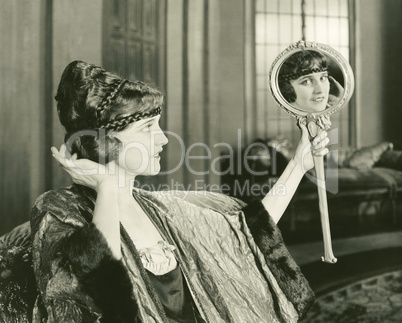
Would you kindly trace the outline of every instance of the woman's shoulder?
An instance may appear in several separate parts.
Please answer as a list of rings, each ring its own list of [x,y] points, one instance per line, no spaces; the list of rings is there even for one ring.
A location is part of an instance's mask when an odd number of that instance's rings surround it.
[[[49,213],[55,216],[60,220],[64,222],[71,220],[72,216],[76,218],[81,217],[83,210],[91,212],[90,209],[91,208],[89,200],[75,185],[48,191],[39,196],[34,203],[31,214],[31,220],[41,217],[45,214]]]
[[[36,200],[33,206],[40,210],[46,210],[56,208],[64,208],[70,205],[74,205],[74,202],[78,200],[78,195],[76,191],[73,186],[68,186],[70,187],[66,187],[58,189],[50,190],[40,195]]]

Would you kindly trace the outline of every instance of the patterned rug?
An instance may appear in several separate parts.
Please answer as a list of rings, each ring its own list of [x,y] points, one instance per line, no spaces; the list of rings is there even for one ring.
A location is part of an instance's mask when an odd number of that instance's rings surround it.
[[[367,322],[372,323],[376,322],[387,323],[391,323],[402,322],[402,270],[396,270],[358,281],[330,292],[318,297],[313,307],[302,322],[315,323],[321,322],[330,323],[336,322],[343,323],[363,323]]]

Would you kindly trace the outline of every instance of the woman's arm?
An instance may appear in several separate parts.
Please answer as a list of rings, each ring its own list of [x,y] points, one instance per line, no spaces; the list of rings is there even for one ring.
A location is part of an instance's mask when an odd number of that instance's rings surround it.
[[[78,160],[75,154],[69,159],[66,155],[66,146],[62,145],[59,152],[56,148],[52,147],[53,156],[71,177],[74,183],[86,186],[94,189],[97,193],[93,218],[92,222],[105,238],[112,252],[113,256],[117,259],[121,259],[120,232],[120,225],[118,199],[118,187],[116,183],[116,179],[114,175],[109,175],[105,166],[95,163],[87,159]]]
[[[328,144],[329,140],[325,131],[321,132],[311,143],[308,136],[308,131],[305,125],[301,124],[302,136],[298,146],[294,157],[290,161],[284,171],[275,184],[268,193],[262,200],[263,205],[273,219],[275,223],[278,223],[283,214],[290,202],[298,186],[306,171],[307,171],[314,167],[312,155],[323,156],[328,153],[328,149],[324,147]],[[276,193],[281,191],[281,194]]]
[[[121,259],[120,232],[119,210],[118,203],[118,198],[117,187],[108,185],[100,185],[97,191],[97,195],[94,212],[93,223],[96,227],[104,236],[112,252],[113,256],[117,259]]]

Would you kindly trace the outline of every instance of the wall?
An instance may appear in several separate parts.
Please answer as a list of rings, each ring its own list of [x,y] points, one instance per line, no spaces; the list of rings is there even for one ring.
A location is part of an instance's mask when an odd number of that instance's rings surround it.
[[[355,94],[356,98],[358,126],[357,136],[358,146],[367,146],[385,140],[393,141],[396,147],[402,149],[402,138],[399,123],[402,118],[399,98],[401,90],[400,72],[402,68],[401,21],[401,0],[380,1],[376,0],[356,0],[356,76],[356,87]]]
[[[45,33],[45,1],[39,0],[28,0],[14,1],[0,0],[0,45],[0,68],[1,72],[0,83],[0,106],[1,110],[0,129],[1,154],[0,163],[1,174],[0,179],[0,235],[13,227],[14,225],[28,220],[31,204],[34,199],[44,188],[44,170],[42,142],[44,138],[44,132],[41,127],[44,117],[42,109],[44,88],[41,80],[44,75],[44,67],[41,59]]]
[[[80,59],[99,64],[101,63],[102,11],[102,0],[87,0],[84,7],[82,1],[76,0],[53,1],[49,0],[20,0],[16,1],[0,0],[0,44],[0,71],[0,105],[1,109],[0,130],[1,153],[0,164],[0,235],[8,231],[18,224],[28,220],[31,207],[38,196],[49,189],[59,187],[70,183],[68,176],[60,169],[51,157],[50,148],[52,144],[59,147],[63,139],[63,131],[58,121],[54,98],[61,74],[66,64],[75,59]]]
[[[102,0],[85,0],[85,7],[82,1],[78,0],[53,1],[53,18],[52,23],[53,27],[52,48],[52,94],[55,95],[63,71],[67,64],[75,60],[82,60],[90,63],[102,65]],[[51,100],[52,126],[53,124],[51,144],[58,148],[64,142],[64,130],[60,124],[57,113],[56,106],[56,100]],[[52,174],[52,180],[48,189],[62,187],[71,183],[69,176],[55,163],[51,161],[50,165]]]
[[[182,184],[186,188],[199,189],[206,185],[219,183],[218,171],[219,157],[223,147],[231,146],[235,147],[244,141],[245,124],[244,95],[244,2],[240,0],[222,1],[205,0],[192,2],[182,1],[167,2],[167,115],[167,129],[175,134],[169,136],[170,142],[167,149],[168,159],[168,170],[172,170],[181,165],[185,166],[168,175],[168,183]],[[241,138],[237,138],[238,128],[242,131]]]

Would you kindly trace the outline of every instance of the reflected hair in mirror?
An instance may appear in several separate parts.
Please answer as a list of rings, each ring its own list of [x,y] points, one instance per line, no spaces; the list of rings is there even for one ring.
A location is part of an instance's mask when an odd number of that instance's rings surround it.
[[[297,98],[296,93],[293,87],[290,82],[290,80],[295,80],[304,75],[328,70],[328,66],[326,56],[319,52],[314,50],[303,50],[294,54],[287,59],[282,65],[279,71],[278,78],[278,83],[280,91],[283,96],[287,102],[291,103],[295,102]]]

